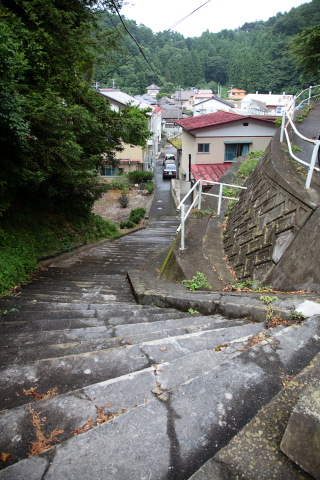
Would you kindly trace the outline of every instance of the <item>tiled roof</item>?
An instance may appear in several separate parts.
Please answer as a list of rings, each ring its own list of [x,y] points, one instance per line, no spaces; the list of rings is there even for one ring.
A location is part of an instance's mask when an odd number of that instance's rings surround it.
[[[176,123],[181,126],[184,130],[188,131],[215,126],[238,121],[242,121],[250,119],[254,119],[260,121],[270,123],[274,123],[274,119],[256,116],[252,116],[248,115],[246,116],[228,112],[220,111],[217,112],[198,116],[180,120],[177,120]]]
[[[218,182],[220,178],[225,172],[232,164],[232,162],[227,162],[220,164],[195,164],[191,165],[191,171],[196,181],[200,179],[213,181]],[[206,182],[203,183],[206,184]]]

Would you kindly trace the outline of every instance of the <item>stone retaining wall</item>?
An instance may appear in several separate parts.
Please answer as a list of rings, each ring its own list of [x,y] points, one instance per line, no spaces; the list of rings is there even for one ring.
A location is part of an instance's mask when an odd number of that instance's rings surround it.
[[[225,233],[224,245],[227,256],[240,282],[246,279],[257,280],[283,291],[304,290],[320,291],[320,249],[318,239],[320,233],[319,210],[320,201],[318,181],[316,177],[311,189],[306,190],[304,186],[306,174],[299,172],[283,146],[279,141],[279,132],[277,132],[257,167],[246,183],[247,190],[242,192],[240,199],[232,210]]]

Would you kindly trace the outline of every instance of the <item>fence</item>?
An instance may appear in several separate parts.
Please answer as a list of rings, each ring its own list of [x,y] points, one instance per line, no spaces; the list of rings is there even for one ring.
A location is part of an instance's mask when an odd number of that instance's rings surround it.
[[[311,181],[314,170],[320,171],[315,165],[319,155],[320,138],[316,139],[311,139],[304,136],[298,131],[294,123],[293,118],[295,111],[306,104],[309,106],[313,99],[320,99],[320,94],[312,95],[313,89],[320,88],[320,85],[316,85],[304,90],[295,98],[293,103],[288,108],[282,112],[282,119],[280,141],[283,142],[285,136],[291,158],[308,167],[308,173],[305,186],[308,190],[310,187]],[[314,145],[309,163],[299,158],[293,153],[288,130],[289,124],[293,130],[301,139]],[[302,99],[296,107],[298,98]],[[303,98],[304,95],[308,98]]]
[[[181,231],[181,250],[185,250],[185,223],[188,216],[196,204],[199,211],[201,209],[202,197],[205,196],[217,197],[218,199],[217,215],[220,215],[221,209],[222,198],[236,201],[239,199],[236,197],[231,197],[223,194],[223,187],[229,187],[239,189],[247,189],[245,187],[217,182],[207,180],[199,179],[195,184],[189,191],[182,200],[178,206],[176,210],[180,210],[180,225],[177,230],[178,232]],[[215,185],[219,185],[219,194],[208,193],[203,191],[203,182],[205,182],[207,187],[208,184]],[[194,198],[190,206],[186,204],[186,202],[190,195],[194,193],[195,192]]]

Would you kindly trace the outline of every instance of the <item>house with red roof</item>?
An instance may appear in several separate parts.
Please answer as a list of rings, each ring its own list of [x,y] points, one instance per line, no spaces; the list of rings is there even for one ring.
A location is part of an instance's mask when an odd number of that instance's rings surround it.
[[[217,182],[221,176],[237,157],[245,155],[254,150],[265,150],[275,132],[274,118],[270,117],[243,115],[222,111],[175,121],[182,129],[182,151],[179,170],[179,177],[182,181],[203,178]]]

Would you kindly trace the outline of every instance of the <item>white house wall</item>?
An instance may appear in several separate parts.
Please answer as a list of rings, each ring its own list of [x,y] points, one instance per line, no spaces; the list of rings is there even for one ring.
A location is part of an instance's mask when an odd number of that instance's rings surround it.
[[[258,150],[265,150],[274,134],[275,128],[273,124],[267,125],[258,122],[248,121],[244,120],[238,124],[232,124],[204,129],[197,131],[192,134],[183,130],[182,135],[182,151],[180,169],[180,174],[187,174],[189,167],[189,154],[191,154],[191,164],[215,164],[224,162],[225,154],[225,142],[230,141],[236,143],[245,141],[250,144],[249,151]],[[198,143],[209,144],[209,153],[198,153]],[[249,126],[243,126],[243,123],[249,123]]]

